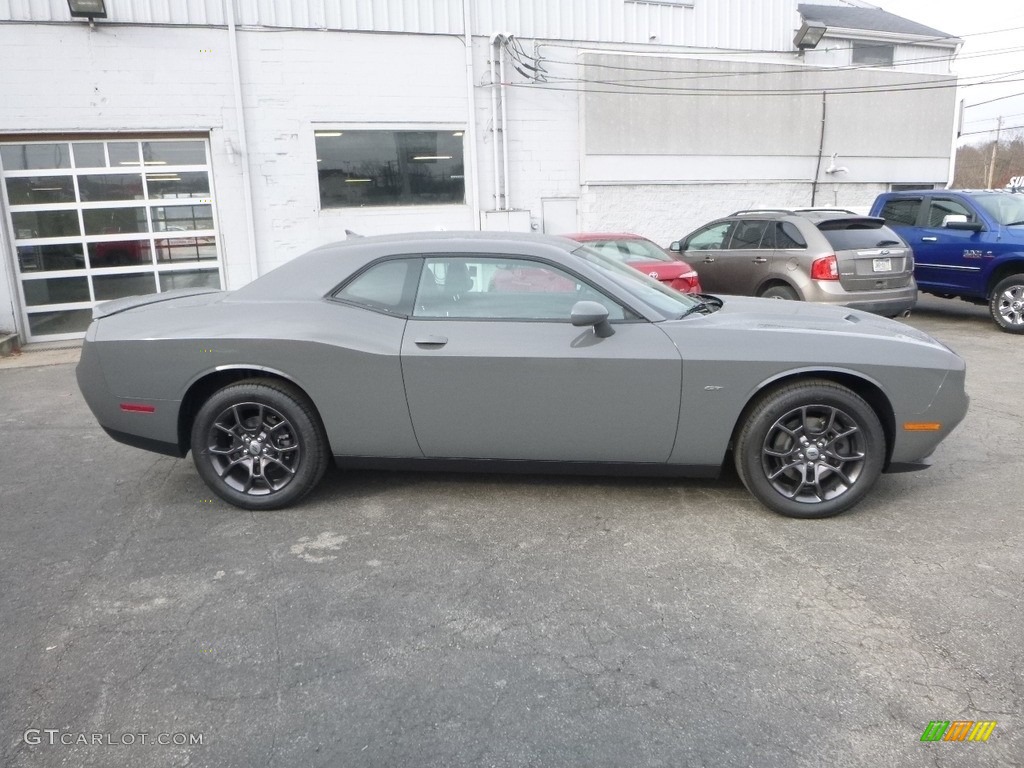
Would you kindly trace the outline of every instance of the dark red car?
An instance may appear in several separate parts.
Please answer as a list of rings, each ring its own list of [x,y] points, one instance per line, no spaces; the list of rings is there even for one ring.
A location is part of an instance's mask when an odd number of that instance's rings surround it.
[[[577,233],[563,236],[588,246],[658,280],[670,287],[684,293],[699,293],[702,291],[697,272],[686,262],[666,251],[653,242],[639,235],[628,233]]]

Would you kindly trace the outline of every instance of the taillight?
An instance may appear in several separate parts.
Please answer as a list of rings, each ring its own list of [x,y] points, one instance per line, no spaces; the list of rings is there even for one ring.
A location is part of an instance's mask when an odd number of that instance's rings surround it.
[[[812,263],[810,275],[812,279],[819,280],[839,280],[837,257],[833,254],[817,259]]]

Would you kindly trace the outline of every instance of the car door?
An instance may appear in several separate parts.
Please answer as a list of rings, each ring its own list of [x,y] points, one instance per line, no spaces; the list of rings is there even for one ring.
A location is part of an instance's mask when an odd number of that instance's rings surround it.
[[[763,219],[744,219],[736,220],[726,247],[719,258],[718,274],[722,292],[739,295],[753,295],[756,289],[768,274],[771,266],[772,248],[762,246],[768,222]]]
[[[948,228],[943,226],[943,220],[950,215],[965,215],[970,223],[983,221],[967,202],[940,195],[925,198],[920,215],[920,226],[911,233],[909,241],[915,255],[915,273],[920,285],[940,290],[947,288],[958,293],[968,290],[983,295],[985,288],[982,277],[986,250],[983,232]]]
[[[682,244],[683,258],[697,271],[703,290],[710,292],[726,292],[725,271],[728,262],[725,251],[734,222],[724,221],[710,224],[694,232]]]
[[[425,457],[448,458],[613,462],[666,462],[671,452],[679,418],[682,360],[675,346],[662,331],[578,277],[544,262],[498,256],[427,257],[414,308],[402,342],[402,366],[409,408],[417,440]],[[568,318],[573,305],[580,300],[598,301],[608,308],[615,334],[600,339],[591,327],[573,327]]]

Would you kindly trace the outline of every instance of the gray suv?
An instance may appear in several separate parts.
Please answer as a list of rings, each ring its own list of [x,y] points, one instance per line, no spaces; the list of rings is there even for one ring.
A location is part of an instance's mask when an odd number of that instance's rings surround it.
[[[708,292],[838,304],[891,317],[906,316],[917,302],[917,287],[913,277],[913,254],[905,242],[880,218],[863,216],[841,209],[754,209],[739,211],[701,227],[669,247],[696,268],[703,289]]]

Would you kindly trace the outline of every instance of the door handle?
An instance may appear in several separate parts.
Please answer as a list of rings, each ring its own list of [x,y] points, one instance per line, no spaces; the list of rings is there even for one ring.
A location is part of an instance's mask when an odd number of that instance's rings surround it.
[[[425,347],[429,349],[437,349],[447,344],[447,336],[424,336],[424,337],[417,339],[412,343],[419,347]]]
[[[419,338],[414,341],[417,346],[431,348],[437,348],[442,347],[447,344],[449,338],[442,336],[434,335],[430,335],[425,337]]]
[[[923,237],[920,239],[924,242],[937,242],[938,237],[930,236],[928,237]]]
[[[715,258],[711,256],[705,256],[704,260],[703,258],[703,263],[708,264],[713,263],[715,262]]]
[[[764,257],[757,257],[753,259],[753,263],[760,264],[767,263],[768,259]]]

